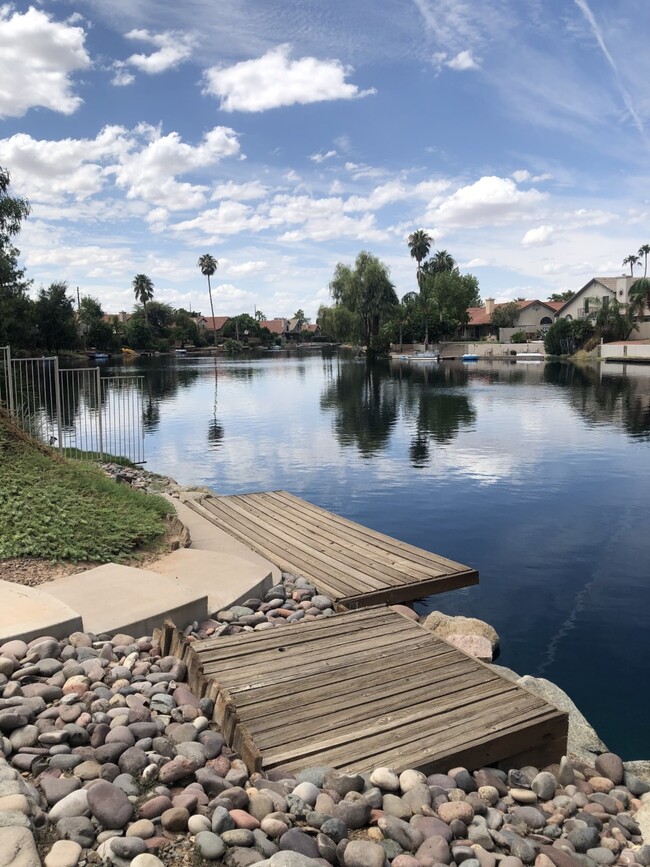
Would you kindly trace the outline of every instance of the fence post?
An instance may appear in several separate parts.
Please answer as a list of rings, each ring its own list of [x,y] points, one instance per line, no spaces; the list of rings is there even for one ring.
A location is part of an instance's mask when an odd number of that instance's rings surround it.
[[[101,380],[100,369],[98,366],[96,369],[96,385],[97,403],[98,425],[99,453],[100,460],[104,461],[103,436],[102,403]]]
[[[8,402],[9,413],[13,418],[14,412],[14,394],[13,371],[10,346],[7,346],[5,355],[7,378]]]
[[[58,357],[55,356],[53,360],[54,373],[55,401],[57,422],[58,442],[59,451],[63,452],[62,412],[61,403],[61,392]]]

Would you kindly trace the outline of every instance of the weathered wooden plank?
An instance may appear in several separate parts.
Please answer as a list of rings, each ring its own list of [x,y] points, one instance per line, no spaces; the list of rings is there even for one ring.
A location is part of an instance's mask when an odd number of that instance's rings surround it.
[[[205,497],[197,507],[221,528],[285,570],[299,573],[313,581],[323,593],[354,608],[376,604],[409,601],[427,595],[477,583],[478,575],[476,571],[455,562],[391,538],[318,508],[285,492],[269,492],[226,497]]]
[[[247,495],[250,503],[260,504],[260,508],[280,526],[286,529],[288,539],[295,536],[297,531],[307,535],[316,550],[335,552],[347,562],[355,563],[357,568],[362,572],[371,564],[374,573],[391,583],[403,583],[405,575],[410,578],[420,574],[430,577],[433,568],[441,575],[446,573],[449,569],[434,567],[432,562],[422,566],[413,558],[408,559],[397,556],[395,550],[389,551],[373,545],[369,542],[361,542],[351,533],[342,531],[335,523],[322,520],[314,520],[309,514],[297,509],[288,509],[285,504],[278,503],[266,494]]]
[[[345,518],[341,516],[323,509],[286,491],[271,492],[271,493],[305,511],[321,515],[329,521],[344,527],[351,533],[367,539],[370,543],[385,546],[388,551],[398,549],[406,553],[410,557],[436,561],[440,566],[449,571],[466,568],[457,562],[419,548],[408,543],[398,540]]]

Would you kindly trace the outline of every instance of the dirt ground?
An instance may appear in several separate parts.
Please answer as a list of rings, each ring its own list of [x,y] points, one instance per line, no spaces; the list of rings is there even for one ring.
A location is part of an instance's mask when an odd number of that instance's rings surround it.
[[[66,576],[94,568],[101,564],[94,562],[52,562],[45,559],[27,557],[29,558],[13,558],[0,560],[0,580],[10,581],[26,586],[34,587]],[[138,552],[134,557],[125,562],[126,565],[143,568],[159,559],[171,550],[167,537],[155,550]]]

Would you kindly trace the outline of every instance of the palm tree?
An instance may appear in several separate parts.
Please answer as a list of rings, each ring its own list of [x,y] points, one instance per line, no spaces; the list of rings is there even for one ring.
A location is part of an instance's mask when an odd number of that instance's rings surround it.
[[[645,279],[647,274],[648,256],[650,253],[650,244],[645,243],[639,249],[638,253],[639,257],[643,256],[644,260],[644,277]]]
[[[644,317],[646,308],[650,308],[650,279],[645,277],[637,280],[630,290],[629,293],[628,308],[631,313],[642,321]]]
[[[640,260],[639,256],[634,254],[630,254],[623,260],[622,264],[625,265],[629,264],[630,266],[631,277],[633,277],[633,270],[634,266],[638,264]]]
[[[135,297],[143,305],[145,324],[147,324],[147,316],[146,303],[152,300],[154,293],[154,285],[150,277],[144,274],[137,274],[134,279],[132,285]]]
[[[453,272],[457,265],[455,260],[447,250],[441,250],[436,252],[428,264],[430,272],[437,273]]]
[[[213,301],[212,296],[210,278],[216,272],[218,265],[217,260],[210,254],[203,254],[198,261],[198,266],[200,269],[202,274],[207,277],[211,312],[213,329],[214,343],[216,349],[217,338],[216,327],[214,315]]]
[[[415,259],[417,263],[417,272],[418,286],[420,289],[421,266],[421,262],[425,259],[429,252],[433,239],[424,229],[419,229],[409,235],[407,243],[410,250],[411,257]]]

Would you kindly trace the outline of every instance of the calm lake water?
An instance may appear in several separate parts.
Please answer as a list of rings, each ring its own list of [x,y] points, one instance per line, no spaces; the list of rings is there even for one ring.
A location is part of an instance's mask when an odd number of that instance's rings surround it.
[[[261,360],[218,360],[217,374],[210,358],[141,359],[119,369],[145,374],[146,467],[185,483],[205,484],[223,494],[282,488],[365,525],[479,569],[480,586],[428,598],[417,607],[479,617],[493,624],[502,638],[501,663],[520,672],[546,677],[567,690],[610,748],[629,759],[650,758],[649,711],[650,605],[650,368],[607,365],[582,369],[566,364],[447,363],[417,367],[396,363],[371,367],[335,356],[278,356]]]

